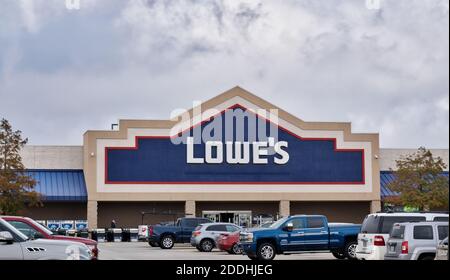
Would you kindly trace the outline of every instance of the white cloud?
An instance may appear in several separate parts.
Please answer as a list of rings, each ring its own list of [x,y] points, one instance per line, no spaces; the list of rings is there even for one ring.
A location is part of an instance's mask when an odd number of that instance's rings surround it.
[[[11,15],[0,14],[0,112],[28,134],[32,143],[81,143],[81,134],[87,129],[106,128],[118,118],[168,118],[171,109],[189,106],[193,100],[207,99],[236,85],[242,86],[303,119],[311,121],[351,121],[356,132],[379,132],[383,147],[448,147],[449,137],[448,83],[449,67],[449,9],[447,0],[383,0],[380,10],[367,10],[364,1],[319,1],[315,0],[257,1],[214,1],[138,0],[130,1],[82,0],[80,11],[67,11],[61,1],[45,2],[39,0],[26,9],[12,5],[6,7]],[[18,9],[20,15],[27,9],[35,12],[27,19],[13,16]],[[25,30],[12,28],[14,23],[28,26]],[[34,122],[43,123],[37,127]]]
[[[24,25],[27,30],[28,31],[33,33],[37,31],[39,27],[38,24],[36,17],[35,9],[33,0],[20,0],[20,2],[22,13],[22,18]]]

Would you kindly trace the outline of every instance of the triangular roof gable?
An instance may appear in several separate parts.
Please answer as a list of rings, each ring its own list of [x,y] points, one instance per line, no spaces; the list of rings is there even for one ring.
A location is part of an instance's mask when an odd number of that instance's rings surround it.
[[[371,141],[378,140],[378,133],[351,133],[351,123],[347,122],[306,122],[271,103],[261,98],[238,86],[235,87],[216,96],[204,102],[200,105],[203,111],[216,108],[218,106],[236,97],[241,98],[258,107],[270,111],[272,108],[278,110],[278,117],[283,120],[303,130],[320,130],[343,131],[345,140],[360,141]],[[137,120],[123,119],[119,121],[119,125],[120,131],[126,134],[127,128],[171,128],[178,124],[178,117],[170,120]],[[199,117],[194,114],[197,108],[191,108],[188,112],[192,118]]]

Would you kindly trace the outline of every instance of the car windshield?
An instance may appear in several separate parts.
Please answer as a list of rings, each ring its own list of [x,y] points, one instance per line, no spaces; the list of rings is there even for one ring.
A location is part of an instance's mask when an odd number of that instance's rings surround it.
[[[272,229],[278,228],[287,221],[288,218],[286,217],[287,218],[283,218],[277,221],[271,225],[270,226],[269,228],[274,228]]]
[[[30,219],[26,219],[30,222],[35,226],[39,228],[39,229],[43,231],[47,234],[50,235],[51,235],[55,234],[46,227],[39,223],[34,220]]]
[[[273,226],[273,222],[268,222],[263,224],[259,227],[264,228],[270,228],[271,226],[272,224]]]

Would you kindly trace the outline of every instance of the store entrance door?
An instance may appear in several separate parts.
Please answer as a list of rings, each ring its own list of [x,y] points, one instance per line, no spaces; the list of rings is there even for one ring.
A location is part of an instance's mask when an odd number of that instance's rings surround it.
[[[252,216],[252,212],[250,211],[203,211],[202,214],[203,217],[209,219],[213,222],[224,222],[233,223],[240,226],[245,227],[251,227]]]
[[[213,222],[220,222],[220,214],[214,213],[216,212],[212,213],[209,213],[209,211],[203,211],[202,214],[203,218],[205,218],[211,220]]]
[[[235,223],[235,214],[233,213],[220,213],[220,221],[222,222]]]

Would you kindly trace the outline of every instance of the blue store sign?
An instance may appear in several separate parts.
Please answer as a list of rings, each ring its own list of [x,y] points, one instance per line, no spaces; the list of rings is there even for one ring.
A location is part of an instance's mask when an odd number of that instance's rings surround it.
[[[219,116],[177,135],[177,139],[164,136],[148,136],[136,137],[136,147],[106,147],[105,152],[105,184],[112,184],[361,184],[365,184],[364,165],[364,149],[337,149],[335,138],[305,138],[271,122],[261,117],[256,117],[257,123],[253,130],[249,130],[249,123],[240,124],[244,129],[244,133],[240,134],[234,129],[230,138],[230,131],[226,129],[224,111]],[[264,136],[252,137],[248,132],[261,130],[261,124],[266,124]],[[211,130],[211,126],[214,121],[222,123],[221,130]],[[213,140],[204,140],[198,136],[204,134],[205,130],[210,133]],[[240,110],[239,114],[245,109],[241,107],[234,107],[230,110]],[[276,131],[276,137],[271,137],[273,131]],[[196,134],[195,129],[201,132]],[[182,142],[178,144],[173,142]]]

